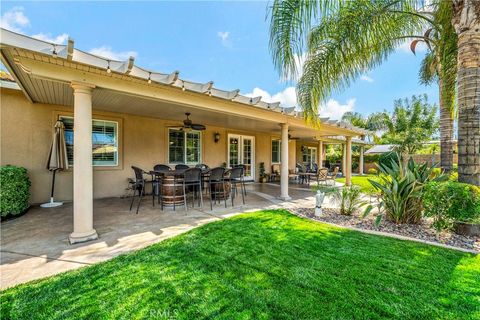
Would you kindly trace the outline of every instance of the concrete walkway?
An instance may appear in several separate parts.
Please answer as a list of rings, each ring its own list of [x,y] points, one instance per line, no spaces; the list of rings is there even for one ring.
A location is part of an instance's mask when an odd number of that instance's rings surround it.
[[[279,186],[263,184],[253,184],[248,186],[246,205],[242,205],[241,198],[237,198],[233,208],[230,201],[227,209],[222,203],[215,206],[212,212],[207,198],[202,209],[190,209],[186,213],[181,206],[175,212],[170,208],[163,211],[158,206],[152,207],[151,198],[144,199],[138,215],[129,211],[130,199],[112,198],[94,201],[94,225],[100,237],[94,241],[72,245],[68,241],[68,236],[72,230],[72,202],[61,207],[46,209],[33,206],[25,216],[1,223],[1,250],[0,285],[2,289],[33,280],[107,260],[119,255],[141,248],[188,231],[198,226],[241,213],[268,208],[287,207],[289,203],[284,203],[274,198],[280,191]],[[292,204],[300,200],[305,206],[305,201],[314,201],[310,189],[298,190],[292,187],[290,191],[293,199]]]

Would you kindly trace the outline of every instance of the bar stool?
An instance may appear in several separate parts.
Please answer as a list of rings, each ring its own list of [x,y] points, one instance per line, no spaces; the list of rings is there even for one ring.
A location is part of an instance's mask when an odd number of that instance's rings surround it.
[[[228,172],[230,172],[230,176],[228,179],[231,185],[231,196],[232,206],[234,206],[234,199],[238,192],[237,184],[240,184],[243,205],[245,203],[244,182],[242,181],[243,171],[243,167],[238,166],[238,167],[233,168]]]
[[[224,174],[225,176],[225,168],[221,167],[217,167],[212,169],[211,169],[209,178],[208,182],[208,186],[210,193],[210,200],[211,210],[213,210],[213,199],[220,201],[220,196],[223,196],[224,201],[225,205],[225,209],[227,206],[226,201],[227,195]],[[219,190],[219,186],[221,186],[221,190]]]

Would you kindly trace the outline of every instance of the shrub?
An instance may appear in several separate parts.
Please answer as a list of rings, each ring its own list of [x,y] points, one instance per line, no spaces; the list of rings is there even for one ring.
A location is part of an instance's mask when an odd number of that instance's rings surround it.
[[[434,219],[433,226],[437,231],[444,229],[450,229],[455,221],[464,222],[480,222],[480,188],[469,184],[450,181],[443,183],[431,182],[426,185],[423,199],[424,205],[424,215]]]
[[[371,175],[376,175],[378,174],[378,170],[374,168],[369,168],[371,169],[368,169],[367,173]]]
[[[417,223],[421,220],[423,208],[422,197],[425,184],[431,181],[441,181],[446,179],[447,177],[443,175],[436,175],[433,171],[434,167],[428,167],[426,163],[421,165],[416,164],[411,157],[406,165],[403,164],[399,156],[391,159],[390,164],[379,164],[379,179],[375,180],[369,179],[370,183],[380,192],[380,197],[378,207],[380,213],[385,213],[386,218],[396,223]],[[366,215],[372,210],[373,206],[369,205],[366,209],[364,215]],[[380,222],[381,216],[380,214],[377,222]]]
[[[2,166],[0,169],[0,216],[4,217],[8,215],[17,215],[22,213],[29,207],[29,197],[30,195],[29,188],[31,184],[26,169],[21,167],[11,166]]]
[[[336,203],[340,204],[340,213],[343,215],[351,215],[362,206],[365,205],[361,198],[361,192],[360,187],[356,186],[349,187],[344,187],[340,189],[338,187],[334,193],[333,191],[333,199]]]

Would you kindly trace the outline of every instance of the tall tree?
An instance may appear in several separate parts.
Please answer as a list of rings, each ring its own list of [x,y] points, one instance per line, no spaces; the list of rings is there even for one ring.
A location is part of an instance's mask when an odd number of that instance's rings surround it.
[[[378,138],[377,134],[379,130],[383,130],[386,129],[386,126],[384,118],[384,112],[376,112],[369,115],[365,117],[361,114],[357,112],[345,112],[342,117],[342,121],[348,122],[355,126],[363,128],[368,130],[372,133],[367,135],[371,141],[377,142]]]
[[[427,29],[422,38],[418,38],[412,41],[411,46],[412,51],[415,53],[415,48],[418,43],[424,41],[428,46],[429,50],[424,58],[419,72],[420,82],[424,84],[430,84],[436,82],[439,88],[440,120],[440,166],[447,171],[453,170],[453,161],[454,145],[453,141],[454,127],[454,121],[456,113],[455,93],[457,69],[457,36],[451,22],[453,13],[453,9],[449,1],[441,0],[434,4],[435,10],[430,13],[434,26]]]
[[[459,160],[458,167],[459,181],[464,182],[480,186],[480,1],[476,0],[453,0],[453,17],[452,22],[458,36],[458,94],[458,154]]]
[[[383,115],[386,131],[381,138],[381,143],[393,144],[398,145],[397,149],[402,153],[414,154],[423,144],[431,140],[432,136],[438,129],[437,109],[435,105],[428,104],[427,95],[419,96],[414,95],[410,98],[400,99],[394,101],[394,109],[392,113],[384,112]]]
[[[456,73],[449,68],[453,63],[444,63],[448,59],[455,62],[455,53],[447,55],[447,46],[441,42],[447,40],[452,44],[450,25],[444,18],[449,2],[442,0],[434,1],[428,11],[422,10],[422,0],[386,0],[326,1],[276,0],[272,7],[270,37],[270,45],[275,65],[286,79],[298,74],[298,59],[306,55],[303,71],[297,86],[298,99],[308,121],[314,122],[317,117],[319,104],[330,96],[332,92],[344,89],[359,76],[367,70],[379,65],[407,39],[413,39],[415,44],[419,41],[426,41],[434,59],[438,62],[435,70],[439,80],[442,99],[442,115],[451,114],[450,103],[444,103],[454,91],[454,77],[444,81],[444,76]],[[448,139],[448,132],[452,133],[452,122],[444,121],[444,138]],[[451,149],[445,144],[447,153],[452,153]],[[431,30],[424,34],[425,29]],[[440,6],[445,10],[439,11]]]

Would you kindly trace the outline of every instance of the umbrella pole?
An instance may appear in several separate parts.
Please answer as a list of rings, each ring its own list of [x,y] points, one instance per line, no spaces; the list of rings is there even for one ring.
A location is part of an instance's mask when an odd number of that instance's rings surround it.
[[[63,202],[54,202],[54,191],[55,183],[56,171],[59,169],[54,169],[56,170],[53,170],[52,184],[51,193],[50,202],[39,205],[42,207],[45,208],[55,207],[63,205]]]
[[[51,198],[50,202],[53,203],[54,194],[55,180],[56,173],[57,169],[56,169],[54,170],[53,171],[52,185],[51,188]]]

